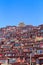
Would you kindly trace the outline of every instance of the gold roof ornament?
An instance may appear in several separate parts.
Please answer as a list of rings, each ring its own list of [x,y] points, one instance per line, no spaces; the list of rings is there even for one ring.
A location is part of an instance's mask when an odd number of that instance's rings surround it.
[[[24,22],[20,22],[18,26],[21,27],[25,27],[25,26]]]

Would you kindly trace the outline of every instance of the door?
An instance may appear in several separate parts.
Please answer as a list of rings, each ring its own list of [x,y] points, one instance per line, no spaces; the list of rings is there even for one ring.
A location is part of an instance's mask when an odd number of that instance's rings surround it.
[[[40,59],[39,62],[40,65],[43,65],[43,59]]]

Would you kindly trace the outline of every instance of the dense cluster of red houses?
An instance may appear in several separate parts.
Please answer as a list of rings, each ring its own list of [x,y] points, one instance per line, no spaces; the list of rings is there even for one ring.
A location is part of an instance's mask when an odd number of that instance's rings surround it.
[[[43,25],[36,26],[28,25],[23,24],[25,23],[21,23],[17,26],[9,26],[1,28],[0,29],[0,65],[3,64],[7,63],[13,65],[34,65],[41,64],[39,65],[43,64]]]

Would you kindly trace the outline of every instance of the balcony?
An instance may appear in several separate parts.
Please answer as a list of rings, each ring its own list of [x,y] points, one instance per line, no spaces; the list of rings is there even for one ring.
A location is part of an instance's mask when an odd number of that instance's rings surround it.
[[[8,49],[12,47],[6,45],[2,45],[1,48],[7,48]]]

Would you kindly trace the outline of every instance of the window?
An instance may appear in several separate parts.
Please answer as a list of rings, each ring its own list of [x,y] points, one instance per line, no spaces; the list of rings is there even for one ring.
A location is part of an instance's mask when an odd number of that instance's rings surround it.
[[[20,46],[20,44],[16,43],[15,46]]]
[[[2,45],[1,48],[10,48],[10,46],[8,46]]]
[[[12,56],[12,54],[5,54],[5,56]]]
[[[43,30],[40,30],[40,32],[43,32]]]
[[[43,53],[43,50],[37,50],[38,55],[39,54]]]
[[[27,32],[27,30],[22,30],[23,33]]]
[[[40,50],[37,50],[37,53],[40,54]]]
[[[29,28],[29,31],[33,30],[31,29],[33,28]]]
[[[34,35],[32,35],[32,37],[34,40],[36,36]]]
[[[40,53],[43,53],[43,50],[40,50]]]
[[[16,61],[16,59],[14,58],[12,59],[11,60],[10,58],[9,63],[15,63]]]
[[[38,43],[37,45],[33,45],[33,47],[40,47],[40,45]]]
[[[7,61],[5,60],[0,60],[0,63],[5,63]]]
[[[43,43],[40,43],[40,48],[43,48]]]
[[[43,36],[43,33],[40,35]]]
[[[26,56],[29,56],[29,53],[26,53]]]
[[[40,36],[40,33],[38,33],[38,36]]]
[[[34,49],[30,48],[29,47],[30,51],[31,51]]]
[[[39,64],[39,60],[37,58],[36,60],[36,64]]]
[[[12,56],[12,54],[8,54],[8,56]]]

